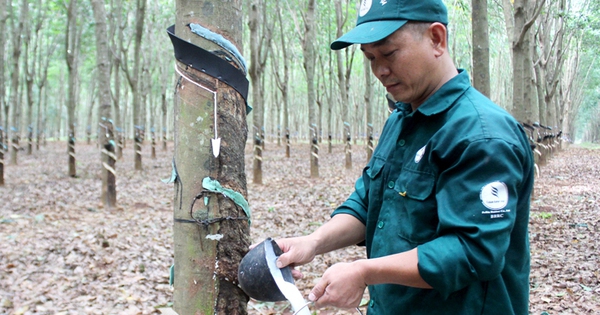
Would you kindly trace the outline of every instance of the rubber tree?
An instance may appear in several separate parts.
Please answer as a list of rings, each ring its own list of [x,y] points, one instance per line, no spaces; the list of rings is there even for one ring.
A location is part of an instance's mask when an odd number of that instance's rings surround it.
[[[272,44],[272,51],[274,54],[274,61],[272,64],[277,86],[281,93],[283,112],[283,128],[285,131],[286,153],[286,157],[289,158],[291,146],[290,139],[289,116],[289,96],[290,92],[289,86],[291,55],[288,49],[278,49],[273,41]],[[284,31],[284,26],[283,11],[278,1],[275,2],[276,7],[279,31],[280,47],[288,47],[289,42]],[[280,74],[279,65],[276,61],[281,61],[283,64],[283,68]]]
[[[472,0],[472,52],[473,74],[473,86],[483,94],[490,98],[490,67],[489,36],[487,0]]]
[[[246,200],[247,192],[244,159],[244,150],[248,132],[246,121],[247,109],[242,95],[233,86],[202,70],[216,64],[219,71],[234,68],[240,69],[231,77],[245,79],[245,62],[239,53],[235,53],[197,34],[209,35],[228,47],[235,47],[237,51],[242,51],[242,0],[219,1],[177,0],[174,34],[179,41],[171,37],[175,48],[177,77],[174,106],[174,139],[173,180],[175,184],[174,213],[174,309],[179,315],[196,314],[247,314],[246,306],[249,299],[237,285],[237,268],[249,245],[249,211]],[[203,58],[195,58],[203,53]]]
[[[310,149],[310,174],[311,178],[319,178],[319,146],[318,139],[319,133],[317,121],[316,99],[315,76],[316,53],[315,48],[316,31],[315,12],[315,0],[308,0],[306,10],[303,10],[304,31],[301,39],[303,54],[303,66],[306,74],[307,90],[307,101],[309,117],[308,121],[310,130],[309,139],[311,144]]]
[[[83,30],[82,26],[78,25],[78,0],[71,0],[66,4],[67,16],[67,20],[65,40],[65,56],[68,73],[68,92],[67,102],[68,136],[68,176],[73,177],[77,177],[76,168],[76,157],[75,153],[76,133],[76,110],[78,99],[79,66],[81,34]]]
[[[5,144],[4,129],[7,125],[7,118],[3,114],[5,106],[5,91],[6,93],[4,74],[5,65],[4,61],[5,57],[5,52],[4,48],[0,49],[0,186],[4,186],[4,154],[6,145]],[[0,28],[4,30],[6,29],[6,22],[8,17],[8,13],[6,9],[7,4],[7,0],[0,0]],[[0,47],[1,47],[5,47],[6,43],[6,32],[0,32]]]
[[[351,67],[354,54],[354,51],[351,47],[350,49],[338,50],[335,51],[337,63],[337,73],[341,103],[343,127],[343,140],[345,143],[345,169],[352,169],[352,131],[350,121],[348,117],[349,105],[349,81],[352,67]],[[337,27],[336,38],[343,36],[343,29],[348,19],[348,5],[346,4],[345,14],[340,0],[335,0],[336,18],[336,23]]]
[[[39,47],[38,60],[38,65],[36,83],[39,97],[37,99],[36,108],[37,106],[36,129],[37,130],[36,137],[36,150],[40,150],[40,144],[45,136],[44,132],[45,128],[46,113],[45,109],[47,105],[46,98],[47,100],[47,91],[46,87],[48,82],[48,71],[51,60],[55,50],[58,46],[58,41],[59,37],[55,35],[51,39],[46,36],[41,36],[40,32],[38,31],[36,47]],[[40,9],[46,11],[47,6]]]
[[[121,66],[125,73],[128,81],[133,98],[133,110],[132,112],[134,128],[134,162],[135,170],[143,170],[142,157],[142,146],[145,135],[145,130],[144,119],[142,115],[142,108],[140,80],[140,72],[142,66],[141,61],[141,50],[144,27],[144,22],[146,14],[146,0],[136,0],[136,7],[134,39],[133,66],[129,68],[127,53],[124,48],[121,52]]]
[[[122,156],[122,153],[124,145],[123,132],[118,130],[124,130],[124,124],[121,115],[121,74],[120,70],[123,65],[121,64],[122,56],[126,55],[121,53],[124,49],[124,31],[125,25],[123,22],[123,7],[122,0],[116,0],[112,2],[112,8],[109,27],[110,41],[111,51],[119,52],[111,54],[113,55],[112,65],[113,69],[111,74],[113,82],[112,98],[114,111],[114,122],[116,142],[116,155],[119,160]]]
[[[252,98],[254,106],[253,119],[254,152],[253,167],[253,182],[256,184],[262,184],[262,154],[265,147],[265,126],[264,122],[265,110],[264,80],[263,79],[272,36],[272,24],[265,18],[266,14],[266,5],[265,1],[259,0],[253,0],[250,4],[249,24],[250,35],[253,40],[250,41],[250,51],[251,59],[249,71],[252,87]]]
[[[110,81],[110,74],[111,64],[110,59],[107,20],[107,15],[105,9],[105,4],[103,0],[93,0],[92,5],[94,14],[95,26],[98,97],[99,106],[98,111],[99,122],[98,135],[98,142],[101,148],[101,155],[100,162],[102,166],[102,184],[101,199],[105,208],[115,208],[117,201],[115,164],[117,158],[115,154],[114,127],[111,118],[111,105],[112,105]]]
[[[366,148],[367,152],[367,162],[370,161],[374,151],[374,135],[373,120],[373,101],[372,103],[373,95],[373,77],[370,66],[370,62],[367,57],[363,55],[363,69],[365,77],[365,86],[364,99],[366,111],[367,135],[367,144]]]
[[[536,91],[532,81],[533,75],[533,62],[532,58],[533,44],[533,37],[532,28],[543,7],[546,0],[527,1],[525,0],[516,0],[511,4],[508,0],[504,0],[504,5],[509,14],[505,10],[505,16],[507,16],[507,29],[510,31],[512,27],[513,34],[509,33],[509,38],[512,45],[513,77],[513,101],[514,107],[511,114],[520,122],[531,125],[539,120],[539,109],[535,100],[535,95]]]
[[[24,35],[25,29],[24,25],[28,19],[28,0],[22,0],[20,8],[20,14],[18,20],[13,16],[13,22],[12,29],[14,30],[13,34],[12,51],[12,67],[9,105],[12,110],[12,126],[10,126],[11,138],[11,164],[15,165],[18,164],[18,156],[20,135],[21,109],[19,105],[19,76],[20,78],[19,63],[22,52],[22,38]],[[8,115],[8,108],[5,108],[5,114]],[[12,11],[12,6],[9,6],[9,10]]]

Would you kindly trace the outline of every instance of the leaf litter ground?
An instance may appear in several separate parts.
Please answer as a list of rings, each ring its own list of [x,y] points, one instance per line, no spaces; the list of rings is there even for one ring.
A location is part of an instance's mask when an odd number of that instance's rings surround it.
[[[6,185],[0,189],[0,314],[159,314],[157,307],[168,305],[172,300],[172,290],[168,283],[168,268],[173,263],[172,218],[173,186],[162,183],[159,179],[171,177],[172,142],[167,152],[157,148],[157,159],[150,159],[147,146],[144,153],[144,171],[134,171],[131,145],[126,149],[123,158],[117,164],[118,210],[105,210],[100,203],[100,166],[97,160],[99,153],[95,145],[78,144],[77,149],[77,178],[68,178],[66,145],[62,143],[50,143],[29,156],[20,151],[18,165],[7,165],[5,169]],[[600,150],[589,150],[573,146],[555,155],[537,178],[531,212],[530,231],[532,261],[530,306],[531,314],[600,314],[599,234]],[[252,184],[252,147],[247,145],[246,158],[249,201],[253,211],[252,240],[257,243],[268,237],[276,238],[308,234],[328,219],[330,212],[352,192],[354,182],[366,162],[363,146],[355,146],[352,170],[344,169],[344,150],[342,145],[335,145],[332,153],[327,153],[326,145],[321,146],[320,179],[310,179],[308,145],[292,144],[292,158],[286,158],[284,148],[268,142],[263,161],[263,185]],[[353,247],[317,257],[313,263],[300,267],[305,277],[296,284],[305,297],[328,266],[340,262],[364,258],[364,248]],[[291,314],[288,302],[264,303],[251,300],[248,307],[249,314]],[[355,310],[312,310],[319,314],[358,314]]]

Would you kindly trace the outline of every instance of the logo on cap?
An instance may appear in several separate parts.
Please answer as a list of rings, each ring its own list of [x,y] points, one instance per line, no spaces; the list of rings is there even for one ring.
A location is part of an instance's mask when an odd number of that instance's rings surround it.
[[[359,11],[359,16],[362,17],[366,15],[369,11],[372,5],[372,0],[361,0],[361,5]]]
[[[482,202],[485,207],[491,210],[499,210],[504,208],[508,203],[509,198],[508,191],[506,184],[502,182],[497,181],[488,184],[484,186],[481,190],[480,194],[480,198]]]

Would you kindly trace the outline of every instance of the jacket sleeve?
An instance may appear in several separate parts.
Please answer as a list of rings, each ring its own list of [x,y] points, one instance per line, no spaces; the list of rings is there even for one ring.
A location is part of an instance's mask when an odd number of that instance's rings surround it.
[[[418,247],[419,271],[423,279],[446,298],[453,292],[461,289],[477,281],[487,281],[498,277],[504,268],[505,256],[511,240],[511,232],[517,220],[527,219],[528,210],[524,217],[517,212],[518,199],[530,197],[518,194],[528,171],[529,155],[523,152],[523,148],[500,139],[482,139],[464,144],[454,152],[445,152],[456,157],[450,165],[440,174],[435,193],[438,206],[439,222],[435,239]]]
[[[332,213],[332,217],[338,214],[348,214],[353,216],[361,222],[366,225],[367,220],[368,198],[368,185],[369,179],[367,174],[368,166],[363,170],[363,175],[356,180],[355,185],[355,189],[354,191],[345,202],[341,205]]]

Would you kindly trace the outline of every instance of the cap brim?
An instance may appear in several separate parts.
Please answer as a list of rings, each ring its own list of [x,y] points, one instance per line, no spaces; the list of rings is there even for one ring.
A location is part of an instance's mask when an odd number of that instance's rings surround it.
[[[366,22],[356,26],[356,27],[333,42],[331,43],[330,48],[333,50],[339,50],[353,44],[366,44],[379,41],[387,37],[407,23],[407,20],[383,20],[377,21]]]

